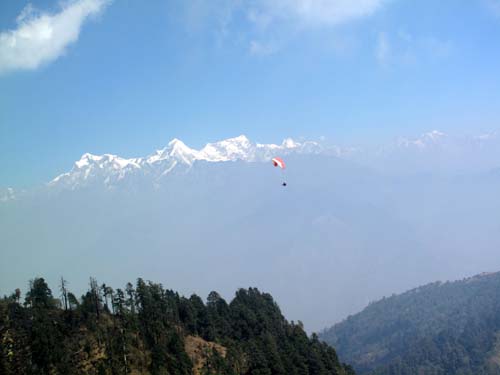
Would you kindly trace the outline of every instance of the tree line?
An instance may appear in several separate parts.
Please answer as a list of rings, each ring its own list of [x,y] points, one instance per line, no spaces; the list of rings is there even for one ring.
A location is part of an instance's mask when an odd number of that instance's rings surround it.
[[[57,299],[43,278],[34,278],[30,283],[23,301],[20,289],[0,299],[0,374],[84,374],[241,375],[354,375],[351,367],[340,362],[333,348],[320,341],[315,334],[310,337],[306,334],[301,323],[287,322],[272,296],[255,288],[239,289],[229,304],[215,291],[210,293],[205,301],[195,294],[187,298],[172,290],[166,289],[160,284],[138,279],[135,285],[128,282],[124,288],[115,289],[90,277],[88,289],[79,299],[70,291],[66,280],[61,277]]]

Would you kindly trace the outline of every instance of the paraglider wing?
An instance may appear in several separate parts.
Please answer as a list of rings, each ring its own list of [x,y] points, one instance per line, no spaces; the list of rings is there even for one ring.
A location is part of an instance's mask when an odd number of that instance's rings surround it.
[[[283,160],[279,157],[276,157],[272,159],[273,165],[282,169],[285,169],[285,164]]]
[[[273,162],[274,167],[278,167],[281,169],[282,173],[282,175],[284,175],[284,171],[286,166],[285,165],[284,161],[280,157],[276,157],[272,159],[272,164]],[[287,186],[287,183],[283,181],[282,186]]]

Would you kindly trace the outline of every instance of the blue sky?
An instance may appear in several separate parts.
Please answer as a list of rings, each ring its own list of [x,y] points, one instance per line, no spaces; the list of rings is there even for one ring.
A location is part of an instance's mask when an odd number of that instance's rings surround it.
[[[52,0],[3,0],[0,4],[0,187],[23,187],[37,185],[68,169],[85,152],[118,154],[125,157],[142,156],[162,147],[175,136],[194,148],[218,139],[244,134],[258,142],[279,142],[286,137],[314,139],[322,136],[337,143],[380,142],[402,135],[416,135],[435,128],[452,133],[477,133],[500,129],[500,0],[251,0],[150,0],[80,0],[63,2]]]

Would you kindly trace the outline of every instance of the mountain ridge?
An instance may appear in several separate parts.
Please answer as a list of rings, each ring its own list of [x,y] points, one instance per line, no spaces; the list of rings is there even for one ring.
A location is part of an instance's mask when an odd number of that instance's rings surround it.
[[[198,150],[190,148],[183,142],[176,138],[170,141],[166,147],[144,157],[126,159],[116,155],[109,154],[97,155],[86,153],[76,162],[70,171],[59,175],[47,184],[51,187],[63,187],[74,190],[92,180],[101,180],[108,187],[112,187],[122,180],[135,174],[141,174],[153,176],[154,181],[182,166],[187,170],[196,162],[200,161],[212,163],[233,161],[260,162],[268,161],[278,154],[285,155],[292,153],[303,153],[312,154],[321,152],[324,148],[317,142],[311,141],[297,142],[289,138],[285,139],[281,145],[253,143],[244,135],[240,136],[206,144],[202,149]]]
[[[110,153],[98,155],[87,152],[74,162],[71,169],[58,175],[44,186],[75,190],[94,180],[108,189],[112,189],[129,177],[141,175],[151,178],[154,185],[158,185],[163,177],[174,171],[180,172],[189,170],[196,162],[214,163],[239,161],[250,162],[266,162],[277,156],[287,156],[291,154],[321,154],[342,158],[373,169],[385,174],[390,173],[403,174],[434,171],[441,173],[447,169],[460,173],[466,168],[471,168],[491,171],[497,169],[500,163],[499,144],[500,139],[498,130],[477,135],[461,136],[454,136],[438,130],[433,130],[412,138],[400,137],[387,144],[377,147],[351,145],[341,146],[329,143],[322,138],[318,141],[296,141],[291,138],[285,138],[280,144],[252,142],[249,138],[243,135],[208,143],[200,149],[191,148],[178,138],[174,138],[163,148],[141,157],[126,158]],[[23,196],[23,192],[16,189],[11,191],[4,188],[0,190],[0,204]]]
[[[328,343],[335,346],[340,355],[346,360],[353,364],[359,374],[389,374],[408,375],[417,373],[436,374],[500,374],[500,367],[495,360],[498,356],[500,325],[498,314],[500,299],[497,295],[500,287],[500,272],[485,272],[462,280],[430,283],[371,303],[364,309],[321,333],[320,337]]]

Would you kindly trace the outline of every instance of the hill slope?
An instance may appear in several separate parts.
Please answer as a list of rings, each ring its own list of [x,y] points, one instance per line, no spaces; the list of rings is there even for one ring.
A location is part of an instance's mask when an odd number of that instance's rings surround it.
[[[438,282],[414,289],[403,294],[386,298],[371,304],[361,312],[323,332],[320,337],[337,348],[339,355],[354,366],[359,374],[500,374],[500,273],[480,275],[459,281],[443,283]]]
[[[239,290],[229,305],[215,292],[210,293],[206,304],[196,295],[186,298],[157,284],[139,279],[135,288],[129,283],[124,290],[114,290],[104,284],[100,286],[92,278],[89,291],[78,301],[61,282],[61,302],[54,298],[44,279],[38,278],[31,282],[24,304],[20,304],[20,290],[0,301],[0,374],[151,374],[174,375],[269,375],[273,374],[292,375],[347,375],[355,373],[348,367],[340,364],[334,349],[319,341],[317,337],[308,338],[301,325],[286,321],[272,297],[253,288]]]

